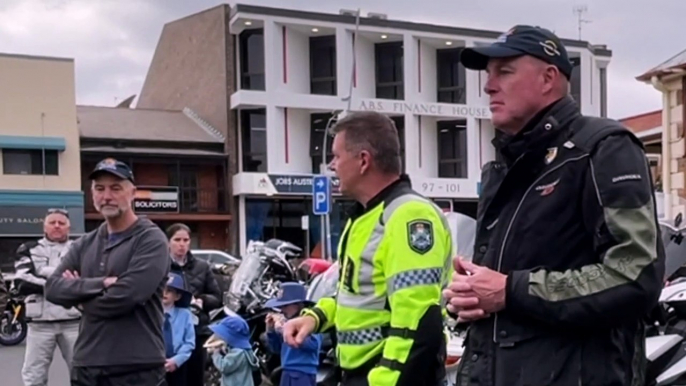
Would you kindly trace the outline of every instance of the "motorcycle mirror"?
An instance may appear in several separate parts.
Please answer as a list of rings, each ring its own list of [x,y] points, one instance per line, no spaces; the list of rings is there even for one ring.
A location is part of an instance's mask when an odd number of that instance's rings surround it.
[[[678,228],[681,225],[682,221],[682,217],[683,217],[681,212],[677,214],[674,220],[674,226]]]

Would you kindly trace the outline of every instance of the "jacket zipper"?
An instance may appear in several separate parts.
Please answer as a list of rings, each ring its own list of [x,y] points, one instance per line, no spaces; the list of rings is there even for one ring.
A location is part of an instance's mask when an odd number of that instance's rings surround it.
[[[506,230],[501,247],[498,260],[497,272],[501,272],[502,260],[507,241],[512,227],[519,211],[524,201],[533,187],[542,179],[551,173],[557,170],[568,163],[580,160],[589,156],[585,153],[584,155],[568,159],[547,171],[540,176],[529,186],[520,200],[510,221]],[[497,338],[498,313],[495,313],[495,317],[493,331],[493,339],[494,343],[497,342],[496,336]]]

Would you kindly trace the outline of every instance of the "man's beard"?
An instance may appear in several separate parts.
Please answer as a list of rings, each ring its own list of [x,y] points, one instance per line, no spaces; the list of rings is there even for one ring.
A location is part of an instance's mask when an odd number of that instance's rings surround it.
[[[115,218],[119,217],[124,214],[124,210],[122,208],[110,206],[102,206],[97,210],[106,218]]]

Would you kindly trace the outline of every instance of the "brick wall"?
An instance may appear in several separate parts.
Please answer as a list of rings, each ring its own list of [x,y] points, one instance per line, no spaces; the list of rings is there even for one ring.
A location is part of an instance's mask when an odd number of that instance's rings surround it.
[[[228,250],[230,246],[228,231],[228,223],[224,222],[200,222],[198,225],[198,232],[199,244],[202,249],[207,249]]]
[[[622,119],[619,121],[622,123],[635,133],[652,129],[658,127],[662,126],[662,109],[650,112]]]

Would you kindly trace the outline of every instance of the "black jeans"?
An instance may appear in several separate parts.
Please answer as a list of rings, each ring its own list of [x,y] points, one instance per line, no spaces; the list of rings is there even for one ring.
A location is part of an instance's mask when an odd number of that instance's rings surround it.
[[[135,366],[119,366],[87,367],[74,367],[71,372],[71,386],[167,386],[165,379],[165,370],[163,365],[152,367],[148,366],[144,367],[133,365]]]
[[[186,384],[190,386],[193,385],[204,385],[207,350],[202,346],[209,337],[204,335],[196,335],[195,347],[189,359],[184,365],[186,368]]]
[[[185,362],[181,367],[177,368],[175,372],[166,373],[166,378],[167,386],[191,386],[193,385],[187,382],[187,367]],[[198,384],[201,385],[203,384]]]

